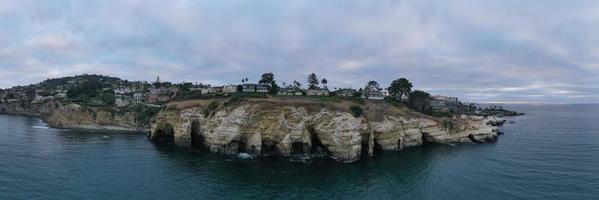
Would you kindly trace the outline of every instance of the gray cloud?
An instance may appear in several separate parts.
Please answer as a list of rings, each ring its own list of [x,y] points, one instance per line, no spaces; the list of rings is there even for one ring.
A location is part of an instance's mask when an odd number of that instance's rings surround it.
[[[482,1],[469,0],[447,1],[420,0],[358,1],[255,1],[243,0],[221,1],[5,1],[0,2],[0,88],[37,82],[47,78],[84,73],[99,73],[135,80],[151,80],[158,75],[169,81],[194,81],[217,84],[236,83],[244,76],[256,81],[262,72],[274,72],[279,82],[304,81],[306,74],[313,72],[327,78],[333,87],[360,87],[368,80],[378,80],[383,86],[400,77],[408,77],[417,87],[434,93],[459,96],[468,101],[566,102],[597,102],[599,91],[599,26],[599,3],[585,0],[570,2],[553,0],[535,1],[498,0]]]

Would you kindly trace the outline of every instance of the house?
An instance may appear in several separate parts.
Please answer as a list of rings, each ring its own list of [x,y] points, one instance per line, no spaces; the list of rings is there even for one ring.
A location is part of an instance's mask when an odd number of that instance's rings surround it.
[[[343,89],[339,89],[336,91],[335,92],[335,96],[342,97],[353,97],[357,91],[353,89],[345,88]]]
[[[147,103],[151,103],[166,102],[170,100],[179,91],[177,87],[161,87],[157,88],[153,87],[155,88],[150,88],[149,91],[146,96],[147,96]],[[143,94],[141,98],[141,101],[143,101]],[[141,103],[138,101],[136,101],[136,103]],[[134,100],[135,102],[135,98],[134,96]]]
[[[252,93],[267,93],[269,88],[269,85],[263,84],[251,84],[247,83],[249,84],[243,84],[242,86],[242,90],[243,92]]]
[[[222,86],[215,86],[211,88],[213,89],[212,90],[214,93],[221,94],[223,93],[224,87]]]
[[[127,87],[122,87],[120,88],[116,88],[113,90],[115,94],[120,95],[128,94],[132,92],[131,88]]]
[[[381,100],[385,98],[385,96],[383,92],[382,91],[374,90],[364,90],[362,96],[362,98],[376,100]]]
[[[56,97],[59,98],[65,98],[67,96],[67,92],[60,92],[56,94]]]
[[[256,92],[259,93],[268,93],[269,89],[270,86],[265,84],[258,84],[256,87]]]
[[[237,85],[227,85],[223,86],[223,93],[228,94],[232,93],[236,93],[237,91]]]
[[[130,96],[124,95],[115,95],[115,105],[118,107],[124,107],[130,105],[132,102],[132,98]]]
[[[456,106],[457,106],[459,102],[457,97],[453,97],[436,95],[431,98],[430,102],[429,102],[433,110],[433,111],[440,112],[448,112]]]
[[[199,88],[199,90],[201,93],[202,94],[208,94],[215,93],[215,90],[211,87],[201,87],[203,88]]]
[[[37,103],[42,102],[44,101],[44,97],[40,95],[36,95],[33,101],[33,103]]]
[[[307,92],[306,92],[308,96],[329,96],[330,91],[326,88],[318,88],[318,87],[316,88],[308,89]]]
[[[278,93],[278,95],[287,96],[299,96],[303,95],[302,91],[300,89],[291,87],[286,87],[288,88],[281,88]]]
[[[178,92],[178,88],[174,87],[168,87],[170,88],[164,87],[156,88],[154,87],[149,89],[149,92],[154,95],[165,95],[170,96],[175,93]]]
[[[143,104],[144,102],[144,95],[141,93],[134,93],[133,96],[133,102],[136,104]]]

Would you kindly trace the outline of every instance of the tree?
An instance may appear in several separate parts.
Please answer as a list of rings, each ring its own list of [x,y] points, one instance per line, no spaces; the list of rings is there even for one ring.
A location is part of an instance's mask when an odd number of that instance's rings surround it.
[[[270,73],[265,73],[261,76],[261,80],[258,82],[261,84],[267,84],[271,87],[269,87],[269,92],[270,94],[274,94],[278,93],[279,86],[276,83],[276,82],[274,78],[274,74],[269,72]]]
[[[308,83],[309,89],[313,89],[318,87],[319,81],[317,77],[314,73],[311,73],[308,77]]]
[[[294,89],[295,90],[300,90],[302,85],[301,84],[301,83],[295,80],[294,79],[292,86]]]
[[[326,88],[328,83],[328,80],[324,78],[321,80],[321,84],[324,85],[322,86]]]
[[[104,93],[100,94],[98,98],[104,103],[107,105],[114,105],[115,101],[115,94],[111,92],[109,93]]]
[[[28,88],[25,92],[25,101],[29,102],[34,100],[36,95],[36,91],[34,89],[30,88]]]
[[[373,80],[371,81],[369,81],[366,85],[364,89],[364,90],[369,91],[375,91],[379,92],[383,90],[382,89],[378,83],[379,82],[377,82]]]
[[[393,98],[398,101],[402,101],[403,96],[411,92],[411,90],[413,86],[411,82],[407,79],[405,78],[401,78],[393,81],[389,87],[387,89],[389,93],[392,97]]]
[[[426,111],[427,107],[429,107],[429,104],[430,94],[424,91],[416,90],[410,93],[408,101],[411,107],[416,110],[420,112],[422,112]]]
[[[261,80],[258,82],[261,84],[270,84],[274,83],[274,74],[272,73],[265,73],[261,76]]]

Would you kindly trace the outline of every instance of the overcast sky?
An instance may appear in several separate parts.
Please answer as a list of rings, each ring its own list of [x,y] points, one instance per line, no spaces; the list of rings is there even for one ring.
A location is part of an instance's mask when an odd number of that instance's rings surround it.
[[[599,102],[599,1],[531,0],[462,0],[334,1],[310,0],[290,1],[271,0],[149,1],[126,0],[70,1],[48,0],[0,0],[0,88],[36,83],[47,78],[88,73],[105,74],[131,80],[153,80],[159,75],[164,80],[173,82],[188,81],[215,84],[238,83],[244,76],[255,82],[263,72],[273,72],[279,83],[297,80],[305,84],[306,75],[312,72],[329,80],[330,87],[361,87],[369,80],[376,80],[385,87],[395,78],[406,77],[414,83],[415,88],[438,94],[458,96],[467,101],[490,102],[549,102],[554,103]]]

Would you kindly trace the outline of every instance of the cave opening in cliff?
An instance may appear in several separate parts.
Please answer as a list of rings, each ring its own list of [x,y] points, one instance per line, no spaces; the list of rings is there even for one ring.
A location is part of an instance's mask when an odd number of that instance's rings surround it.
[[[302,154],[306,153],[304,151],[304,143],[302,142],[294,142],[293,144],[292,142],[291,153],[292,154]]]
[[[422,140],[422,144],[424,145],[428,143],[434,143],[432,138],[429,136],[430,134],[425,132],[421,132],[422,136],[421,135]]]
[[[369,135],[362,135],[361,146],[361,151],[360,155],[362,160],[364,160],[368,159],[369,155],[369,149],[370,147],[369,143],[370,139]]]
[[[198,120],[194,120],[191,124],[191,129],[190,133],[191,139],[191,147],[194,148],[201,149],[205,148],[204,143],[204,138],[200,130],[200,123]]]
[[[247,148],[247,143],[243,141],[240,141],[238,144],[238,153],[248,153]]]
[[[375,155],[379,154],[383,152],[383,148],[382,145],[379,144],[376,139],[373,139],[373,154]]]
[[[155,133],[155,137],[152,139],[156,142],[166,144],[174,144],[174,129],[172,125],[168,124],[166,124],[163,128],[159,129],[157,129]]]
[[[270,140],[266,140],[262,142],[261,147],[261,154],[264,156],[276,156],[281,154],[279,149],[276,144],[276,142]]]
[[[311,147],[311,153],[318,156],[322,156],[329,155],[331,154],[328,148],[322,143],[321,139],[318,135],[316,131],[313,127],[309,127],[308,130],[310,134],[311,142],[312,146]]]
[[[397,144],[397,150],[399,151],[403,149],[403,145],[402,140],[403,139],[399,138]]]

